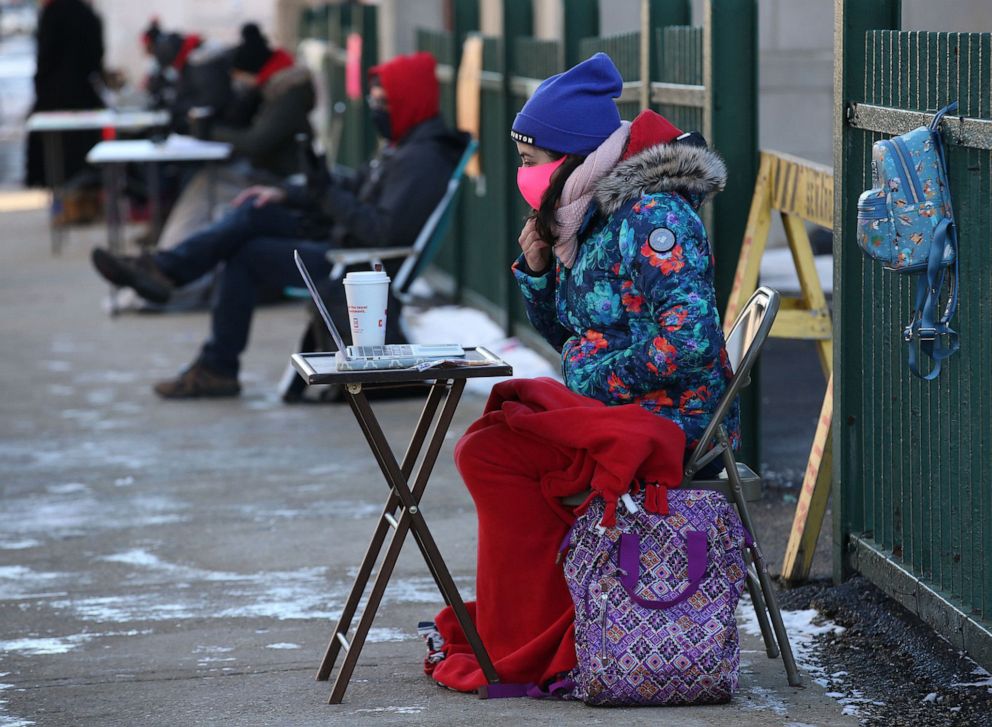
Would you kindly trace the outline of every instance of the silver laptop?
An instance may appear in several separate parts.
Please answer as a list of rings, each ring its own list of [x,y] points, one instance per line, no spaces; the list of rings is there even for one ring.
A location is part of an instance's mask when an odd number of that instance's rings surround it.
[[[336,363],[338,370],[350,370],[408,368],[425,362],[464,357],[466,352],[462,347],[456,344],[425,345],[421,344],[389,344],[381,346],[346,346],[341,335],[328,312],[298,251],[294,251],[294,259],[320,315],[338,348]]]

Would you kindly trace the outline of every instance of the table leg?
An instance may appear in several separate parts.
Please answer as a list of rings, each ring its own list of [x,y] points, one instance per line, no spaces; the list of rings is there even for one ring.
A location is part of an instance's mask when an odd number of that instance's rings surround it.
[[[329,702],[340,704],[379,606],[387,584],[400,553],[407,531],[412,529],[429,567],[435,575],[439,589],[449,602],[473,650],[488,681],[493,684],[500,680],[419,508],[419,500],[440,449],[465,382],[458,380],[453,382],[439,420],[430,439],[423,461],[418,469],[414,490],[410,490],[405,477],[390,450],[384,435],[361,389],[352,395],[356,409],[362,414],[370,439],[379,450],[386,479],[403,504],[403,510],[395,526],[395,530],[353,639],[346,647],[346,656],[334,684]]]
[[[161,198],[159,172],[159,168],[157,162],[150,162],[148,165],[148,182],[150,213],[150,238],[153,242],[157,242],[159,236],[162,228]]]
[[[316,678],[320,682],[328,679],[342,647],[337,635],[345,636],[350,628],[351,623],[382,547],[388,531],[391,526],[386,518],[393,517],[400,503],[398,495],[391,493],[383,509],[348,599],[343,609],[322,660]],[[409,476],[417,459],[446,387],[437,384],[431,388],[401,467],[404,476]],[[360,426],[368,441],[372,441],[364,421],[349,394],[348,398]],[[373,451],[378,462],[381,459],[373,444]]]
[[[216,165],[212,162],[208,162],[206,166],[208,183],[207,186],[207,192],[208,216],[211,221],[215,220],[216,216],[215,212],[216,208]]]
[[[63,246],[64,238],[64,225],[57,217],[64,213],[64,165],[61,134],[57,132],[39,132],[42,136],[46,181],[52,194],[51,207],[49,212],[51,249],[53,255],[60,254]]]
[[[103,169],[103,179],[105,199],[105,213],[107,228],[107,247],[113,253],[118,254],[122,252],[121,214],[119,199],[119,170],[117,164],[104,164]],[[111,285],[109,291],[109,315],[114,316],[119,312],[117,298],[119,290],[116,286]]]

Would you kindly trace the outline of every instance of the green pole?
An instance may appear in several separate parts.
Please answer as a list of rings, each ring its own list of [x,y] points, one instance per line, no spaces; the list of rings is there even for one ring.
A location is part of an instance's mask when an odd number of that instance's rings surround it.
[[[507,168],[505,193],[504,191],[506,221],[505,260],[512,260],[520,253],[516,235],[521,227],[517,204],[509,202],[517,199],[516,174],[518,159],[516,149],[509,136],[509,131],[517,111],[511,91],[511,79],[515,73],[515,42],[517,38],[531,36],[533,32],[533,9],[531,0],[503,0],[503,42],[502,46],[503,62],[503,96],[506,108],[503,129],[498,131],[505,151],[504,157]],[[505,328],[508,335],[512,333],[514,316],[511,296],[516,295],[510,273],[506,268],[501,274],[500,303],[505,314]]]
[[[861,497],[865,483],[861,479],[861,453],[857,444],[862,423],[848,413],[859,411],[862,373],[862,349],[857,335],[846,341],[843,334],[847,319],[855,326],[862,312],[863,300],[859,277],[860,253],[845,233],[854,231],[856,223],[856,201],[862,179],[864,146],[869,143],[861,133],[855,133],[846,125],[846,110],[850,102],[863,101],[866,74],[865,35],[868,30],[899,29],[901,24],[901,0],[835,0],[835,57],[833,132],[834,144],[834,291],[833,308],[834,336],[834,380],[832,498],[833,510],[833,578],[838,583],[850,576],[851,570],[847,552],[847,540],[853,524],[863,522],[863,509]]]
[[[599,11],[599,0],[561,0],[564,8],[564,26],[563,33],[564,67],[568,68],[584,60],[580,54],[580,41],[585,38],[598,36],[600,32]]]
[[[478,32],[481,23],[480,12],[480,0],[451,0],[451,27],[453,48],[452,63],[456,74],[461,62],[464,41],[469,33]],[[472,241],[472,227],[465,212],[466,205],[465,198],[469,191],[463,188],[452,226],[455,231],[453,257],[455,288],[455,301],[462,302],[465,287],[466,269],[464,246]],[[457,80],[453,78],[450,88],[452,99],[456,98],[457,90]],[[471,186],[468,181],[463,181],[463,187]],[[455,108],[454,100],[451,108]]]
[[[649,5],[648,52],[647,64],[649,69],[649,81],[655,81],[662,80],[663,70],[661,66],[662,48],[661,30],[666,27],[673,26],[685,26],[691,24],[691,5],[690,0],[650,0]]]
[[[354,30],[362,35],[361,78],[363,90],[367,90],[367,71],[378,63],[378,7],[373,5],[364,5],[354,9],[360,11]],[[366,159],[370,159],[375,152],[378,141],[376,134],[372,132],[371,114],[363,98],[359,102],[363,111],[364,146]]]
[[[704,134],[709,142],[725,159],[728,172],[727,188],[716,197],[712,210],[710,234],[716,260],[715,283],[719,311],[725,311],[732,286],[746,225],[758,168],[758,90],[757,77],[758,37],[756,0],[706,0],[705,9],[703,62],[706,103],[704,114]],[[759,377],[754,373],[751,386],[741,394],[741,418],[742,440],[739,458],[758,472],[760,465]]]

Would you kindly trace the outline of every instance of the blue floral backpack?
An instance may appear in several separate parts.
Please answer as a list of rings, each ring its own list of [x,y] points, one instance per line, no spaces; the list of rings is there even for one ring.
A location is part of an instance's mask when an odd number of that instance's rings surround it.
[[[909,366],[914,374],[930,381],[939,376],[942,362],[959,349],[958,334],[948,325],[956,312],[958,295],[958,254],[945,151],[938,126],[944,115],[957,109],[956,101],[936,113],[929,125],[889,139],[875,142],[872,151],[873,187],[859,196],[857,212],[857,243],[868,256],[882,263],[885,269],[900,273],[919,274],[912,318],[904,330]],[[934,361],[928,374],[919,371],[916,340],[920,351]],[[947,305],[938,318],[939,298],[946,282],[949,289]]]

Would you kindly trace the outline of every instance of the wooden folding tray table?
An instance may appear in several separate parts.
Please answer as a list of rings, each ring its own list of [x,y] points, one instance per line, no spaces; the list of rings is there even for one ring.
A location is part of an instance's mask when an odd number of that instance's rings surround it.
[[[445,603],[451,607],[472,648],[489,683],[498,683],[498,676],[431,533],[419,504],[468,378],[512,376],[512,367],[484,348],[467,349],[467,364],[432,368],[422,371],[403,369],[337,371],[334,353],[298,353],[291,357],[292,364],[308,385],[326,384],[340,385],[389,487],[389,494],[367,550],[317,673],[317,680],[327,681],[343,648],[345,657],[333,685],[329,703],[341,703],[407,534],[411,531]],[[413,384],[419,382],[430,383],[426,401],[401,463],[397,459],[364,393],[364,389]],[[393,534],[354,635],[349,639],[347,634],[390,529]]]

